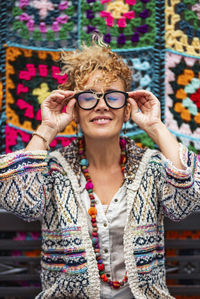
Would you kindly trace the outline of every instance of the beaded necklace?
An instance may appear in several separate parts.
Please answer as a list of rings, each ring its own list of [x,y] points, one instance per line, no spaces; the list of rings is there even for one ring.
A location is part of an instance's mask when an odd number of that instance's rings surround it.
[[[89,214],[91,218],[92,230],[92,243],[96,257],[100,277],[102,281],[106,282],[109,286],[114,288],[117,289],[124,285],[128,280],[127,273],[125,273],[125,275],[122,281],[113,281],[106,276],[105,271],[105,267],[103,262],[102,259],[100,251],[99,242],[98,230],[96,218],[97,213],[97,209],[95,205],[95,198],[93,194],[93,184],[90,176],[88,170],[89,163],[85,155],[84,144],[84,139],[80,139],[79,142],[79,153],[81,158],[80,163],[82,171],[86,180],[86,184],[85,187],[89,195],[90,199],[90,207],[88,211],[88,215]],[[126,144],[126,140],[121,138],[120,140],[121,154],[120,161],[121,169],[122,173],[124,173],[126,160],[126,155],[125,150]]]

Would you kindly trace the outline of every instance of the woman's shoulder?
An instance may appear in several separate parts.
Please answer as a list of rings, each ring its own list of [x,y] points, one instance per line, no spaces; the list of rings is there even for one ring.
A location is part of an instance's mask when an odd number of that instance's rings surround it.
[[[68,171],[70,167],[75,173],[79,167],[79,163],[78,162],[79,158],[78,151],[78,138],[73,140],[72,140],[69,145],[57,149],[49,153],[48,157],[47,158],[48,163],[51,169],[53,168],[61,172],[65,170],[67,167]]]

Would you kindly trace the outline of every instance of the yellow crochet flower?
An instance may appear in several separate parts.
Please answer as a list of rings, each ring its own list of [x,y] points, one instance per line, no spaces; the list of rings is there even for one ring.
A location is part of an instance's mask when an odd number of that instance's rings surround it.
[[[37,96],[38,102],[41,104],[46,97],[50,95],[49,87],[48,87],[47,83],[41,83],[40,87],[39,88],[35,88],[32,93],[32,94]]]
[[[117,0],[113,2],[111,2],[108,4],[107,5],[106,11],[112,13],[112,17],[115,19],[120,19],[124,12],[125,13],[129,12],[129,6],[128,4],[124,4],[124,1],[122,0]]]

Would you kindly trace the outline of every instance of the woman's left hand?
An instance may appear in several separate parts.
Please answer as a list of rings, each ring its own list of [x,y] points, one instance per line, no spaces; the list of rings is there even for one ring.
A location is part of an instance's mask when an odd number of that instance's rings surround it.
[[[128,92],[129,96],[128,101],[130,103],[131,107],[131,119],[142,129],[148,133],[149,132],[156,126],[160,124],[161,122],[161,116],[160,103],[156,96],[151,92],[144,90],[135,90],[137,91]]]

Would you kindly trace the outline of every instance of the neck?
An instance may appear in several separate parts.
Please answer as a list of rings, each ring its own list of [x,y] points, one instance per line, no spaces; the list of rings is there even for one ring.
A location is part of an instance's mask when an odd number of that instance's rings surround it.
[[[85,153],[87,158],[89,162],[89,165],[97,169],[102,169],[110,167],[114,165],[118,165],[120,160],[121,151],[120,144],[120,136],[119,136],[111,138],[102,140],[103,139],[91,139],[87,137],[85,137]]]

